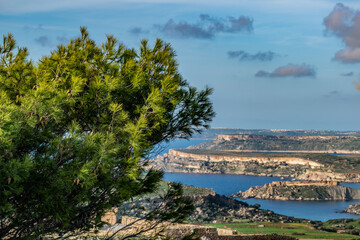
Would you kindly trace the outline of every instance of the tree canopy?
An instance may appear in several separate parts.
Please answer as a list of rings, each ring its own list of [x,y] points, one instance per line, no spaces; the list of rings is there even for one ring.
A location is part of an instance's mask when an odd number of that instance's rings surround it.
[[[15,40],[11,34],[4,36],[2,46],[0,43],[0,238],[35,238],[45,235],[54,234],[58,235],[84,231],[101,226],[101,216],[113,206],[118,206],[136,196],[155,191],[163,173],[148,166],[147,156],[157,144],[177,138],[188,138],[208,125],[214,115],[209,96],[213,90],[209,88],[199,91],[187,83],[179,73],[175,53],[171,46],[158,38],[151,48],[146,40],[141,41],[139,50],[129,49],[112,36],[108,36],[105,42],[98,46],[90,37],[86,28],[81,28],[81,35],[66,45],[60,45],[47,56],[43,57],[35,64],[28,59],[28,52],[26,48],[17,48]],[[173,213],[168,219],[176,217]]]

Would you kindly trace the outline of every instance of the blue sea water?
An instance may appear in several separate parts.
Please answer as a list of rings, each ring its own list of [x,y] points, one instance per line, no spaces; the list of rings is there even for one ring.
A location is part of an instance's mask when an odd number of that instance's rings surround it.
[[[193,139],[189,140],[183,139],[177,139],[175,140],[174,140],[169,143],[163,143],[159,146],[158,147],[162,150],[158,153],[161,155],[168,152],[170,148],[181,149],[189,147],[187,146],[196,145],[210,140],[200,139]]]
[[[272,200],[250,199],[238,199],[253,205],[256,203],[260,204],[262,209],[268,209],[280,214],[302,218],[324,221],[331,219],[342,218],[360,218],[359,215],[344,213],[340,213],[351,204],[359,203],[360,201],[355,200],[351,201],[288,201]],[[236,175],[229,175],[221,174],[217,175],[213,174],[195,174],[173,173],[165,173],[164,180],[178,182],[189,185],[193,185],[197,187],[211,188],[219,194],[226,195],[230,195],[240,191],[244,191],[248,189],[252,186],[262,186],[273,181],[280,181],[280,177],[266,177],[258,176]],[[191,145],[198,144],[207,140],[192,140],[188,141],[184,140],[175,140],[174,142],[170,143],[162,153],[162,154],[166,152],[171,148],[185,148]],[[354,183],[345,183],[341,185],[360,189],[360,184]]]
[[[302,218],[324,221],[331,219],[342,218],[360,218],[360,216],[341,212],[351,204],[360,202],[356,200],[350,201],[288,201],[272,200],[250,199],[237,199],[253,205],[257,203],[260,204],[262,209],[268,209],[280,214]],[[166,173],[164,177],[165,180],[170,181],[179,182],[183,184],[196,186],[197,187],[211,188],[219,194],[226,195],[230,195],[240,191],[238,190],[244,191],[248,189],[252,186],[262,186],[273,181],[280,181],[280,178],[276,177],[247,176],[245,175],[229,175],[221,174],[217,175],[213,174],[196,174],[174,173]],[[354,187],[355,184],[345,184]],[[360,189],[360,183],[356,186]]]
[[[234,194],[241,190],[241,191],[245,191],[252,186],[262,186],[267,183],[274,181],[281,181],[280,177],[270,177],[250,176],[246,175],[224,174],[203,174],[165,173],[164,179],[168,181],[179,182],[183,184],[197,186],[195,187],[211,188],[219,194],[224,195],[229,195]],[[290,180],[285,178],[284,180]]]

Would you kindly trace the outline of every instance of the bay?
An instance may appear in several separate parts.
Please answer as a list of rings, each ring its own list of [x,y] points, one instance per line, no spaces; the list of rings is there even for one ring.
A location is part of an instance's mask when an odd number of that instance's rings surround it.
[[[168,181],[177,182],[188,185],[193,185],[197,187],[209,188],[213,189],[216,193],[229,196],[236,193],[241,190],[241,191],[245,191],[252,186],[262,186],[267,183],[271,183],[273,181],[281,181],[280,177],[265,177],[244,175],[228,174],[202,174],[180,173],[165,173],[164,179]],[[286,178],[283,180],[291,180]]]
[[[168,153],[169,150],[173,148],[174,149],[183,149],[188,147],[192,145],[196,145],[210,140],[206,139],[192,139],[188,140],[184,139],[176,139],[168,143],[163,143],[156,147],[161,150],[157,153],[161,155]]]
[[[360,202],[358,200],[344,201],[287,201],[273,200],[251,199],[237,199],[253,205],[256,204],[260,204],[262,209],[268,209],[280,214],[300,218],[304,218],[312,220],[326,221],[330,219],[343,218],[360,218],[360,215],[345,213],[340,212],[350,205]],[[164,179],[168,181],[179,182],[183,184],[192,185],[198,187],[211,188],[219,194],[226,195],[230,195],[240,191],[238,190],[244,191],[248,189],[252,186],[262,186],[267,183],[271,183],[273,181],[280,181],[280,178],[276,177],[249,176],[245,175],[229,175],[221,174],[217,175],[213,174],[198,174],[176,173],[165,173]]]
[[[360,201],[356,200],[348,201],[288,201],[272,200],[250,199],[238,199],[251,204],[260,204],[262,209],[268,209],[280,214],[313,220],[326,221],[330,219],[343,218],[360,218],[359,215],[344,213],[340,213],[351,204],[359,203]],[[273,181],[281,181],[280,177],[268,177],[243,175],[221,174],[196,174],[174,173],[165,173],[164,180],[178,182],[183,184],[192,185],[198,187],[211,188],[219,194],[226,195],[230,195],[240,191],[244,191],[248,189],[252,186],[262,186]],[[191,145],[198,144],[209,140],[202,139],[192,140],[187,140],[179,139],[162,146],[162,149],[159,154],[167,153],[170,148],[185,148]],[[341,185],[360,189],[360,183],[344,183]],[[286,178],[283,180],[291,180]]]

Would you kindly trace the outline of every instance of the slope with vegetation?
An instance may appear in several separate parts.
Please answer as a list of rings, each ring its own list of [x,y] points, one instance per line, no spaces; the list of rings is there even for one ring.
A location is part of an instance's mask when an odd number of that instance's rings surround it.
[[[215,139],[219,135],[238,135],[242,134],[249,135],[265,135],[288,136],[360,136],[360,131],[345,131],[323,130],[299,130],[277,129],[244,129],[232,128],[210,127],[212,128],[206,129],[200,134],[194,134],[192,138],[199,139],[206,139],[211,140]]]
[[[211,189],[202,188],[186,185],[184,185],[184,190],[183,195],[191,199],[194,203],[194,211],[186,220],[192,223],[228,222],[233,222],[242,219],[247,219],[252,221],[287,222],[302,222],[307,220],[287,216],[274,213],[273,211],[261,209],[256,205],[253,206],[241,201],[232,198],[217,194]],[[159,205],[162,201],[160,196],[164,195],[168,183],[164,182],[161,184],[162,188],[155,194],[148,194],[129,202],[125,203],[119,210],[117,214],[120,219],[122,216],[143,217],[145,216]]]
[[[288,151],[303,152],[314,152],[347,153],[360,153],[360,136],[315,136],[309,135],[305,136],[281,135],[266,135],[244,134],[232,134],[230,135],[219,135],[214,140],[188,147],[191,149],[225,150],[250,151],[279,151],[284,152]]]

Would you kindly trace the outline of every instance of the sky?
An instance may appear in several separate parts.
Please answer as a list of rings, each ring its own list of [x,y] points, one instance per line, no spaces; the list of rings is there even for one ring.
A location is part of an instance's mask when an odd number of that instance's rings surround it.
[[[0,0],[0,35],[13,34],[19,47],[27,47],[34,62],[55,49],[58,44],[65,44],[80,34],[80,26],[86,26],[92,38],[99,44],[105,41],[107,34],[112,34],[122,43],[129,47],[137,49],[141,39],[148,39],[152,44],[158,37],[170,43],[176,52],[180,73],[191,85],[201,89],[208,86],[215,90],[211,97],[216,115],[210,126],[217,127],[260,129],[352,130],[360,130],[360,87],[358,86],[360,73],[360,1],[304,0],[225,0],[219,1],[203,0],[33,0]]]

